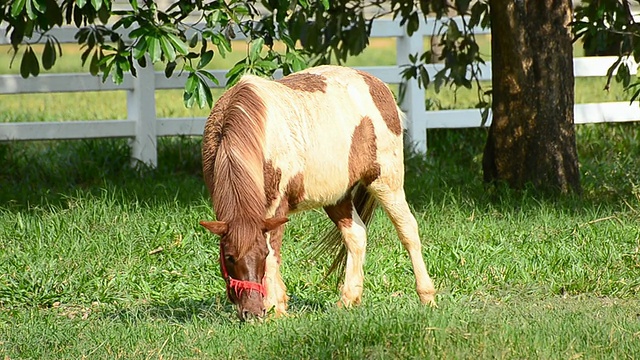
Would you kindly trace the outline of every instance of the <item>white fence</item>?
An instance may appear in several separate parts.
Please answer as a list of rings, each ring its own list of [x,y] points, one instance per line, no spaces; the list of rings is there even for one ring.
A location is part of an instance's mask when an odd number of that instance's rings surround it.
[[[62,122],[0,123],[0,141],[73,139],[123,137],[132,139],[132,158],[153,166],[157,164],[157,136],[180,135],[202,135],[206,118],[157,118],[155,108],[155,90],[166,89],[183,89],[186,78],[177,76],[166,78],[163,72],[155,72],[151,66],[138,70],[138,77],[127,75],[121,85],[115,85],[109,80],[104,83],[97,77],[86,74],[44,74],[34,78],[23,79],[18,75],[0,75],[0,94],[73,92],[118,90],[127,91],[127,120],[68,121]],[[436,111],[425,111],[425,90],[418,87],[417,81],[410,81],[400,106],[407,114],[406,127],[409,139],[419,151],[426,151],[427,145],[426,129],[481,127],[481,116],[477,109]],[[430,36],[429,30],[434,29],[433,19],[422,25],[418,33],[409,38],[397,20],[379,20],[373,23],[371,37],[393,37],[397,39],[397,58],[395,66],[360,67],[390,84],[401,83],[401,65],[407,63],[409,54],[423,53],[424,36]],[[576,124],[611,122],[640,121],[640,108],[627,102],[580,104],[575,105],[575,120]],[[574,58],[575,77],[604,76],[610,65],[615,61],[615,57]],[[75,29],[62,29],[53,31],[61,43],[76,43],[73,37]],[[225,70],[215,70],[214,74],[220,81],[220,85],[209,84],[213,87],[225,87]],[[482,80],[491,80],[491,64],[487,63],[482,69]],[[441,69],[442,65],[435,64],[430,67],[431,75]],[[0,37],[0,44],[9,44],[6,34]],[[477,33],[487,33],[488,30],[477,29]]]

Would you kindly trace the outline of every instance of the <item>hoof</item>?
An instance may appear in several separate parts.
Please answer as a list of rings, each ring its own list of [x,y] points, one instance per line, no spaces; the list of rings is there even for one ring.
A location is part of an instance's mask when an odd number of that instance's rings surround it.
[[[339,301],[336,304],[338,308],[351,308],[351,307],[359,305],[361,302],[361,298],[359,297],[354,299],[349,299],[343,298]]]
[[[435,292],[430,292],[432,293],[423,293],[419,294],[420,300],[422,304],[427,305],[433,308],[437,308],[437,305],[435,301]]]

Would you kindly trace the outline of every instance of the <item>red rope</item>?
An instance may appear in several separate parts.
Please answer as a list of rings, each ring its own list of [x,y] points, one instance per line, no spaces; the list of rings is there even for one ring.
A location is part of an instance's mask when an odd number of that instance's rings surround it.
[[[250,281],[240,280],[235,279],[230,276],[229,275],[226,267],[222,242],[220,244],[220,257],[222,272],[222,274],[226,282],[226,289],[228,297],[231,298],[230,294],[232,290],[235,291],[236,298],[239,298],[244,291],[258,291],[263,297],[266,296],[266,291],[264,285],[260,283]],[[263,280],[264,283],[264,277]]]

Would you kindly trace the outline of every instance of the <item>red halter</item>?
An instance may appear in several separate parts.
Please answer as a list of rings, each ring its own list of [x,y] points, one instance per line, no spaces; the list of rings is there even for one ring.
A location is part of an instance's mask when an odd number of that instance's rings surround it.
[[[266,291],[264,285],[260,283],[250,281],[238,280],[231,277],[228,273],[226,268],[224,256],[224,252],[222,242],[220,242],[220,250],[222,274],[226,282],[226,289],[228,297],[231,298],[231,290],[235,291],[236,298],[239,298],[243,291],[252,291],[250,290],[258,291],[263,297],[266,296]],[[263,282],[264,284],[264,277]]]

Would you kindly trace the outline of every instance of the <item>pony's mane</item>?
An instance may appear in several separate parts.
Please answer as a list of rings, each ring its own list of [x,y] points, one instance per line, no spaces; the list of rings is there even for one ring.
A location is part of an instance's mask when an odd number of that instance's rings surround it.
[[[219,101],[211,115],[215,120],[214,125],[212,148],[203,150],[203,156],[208,163],[209,171],[205,170],[206,181],[210,190],[217,219],[226,222],[229,226],[228,239],[238,252],[238,257],[242,257],[251,247],[259,234],[265,214],[265,198],[263,168],[266,107],[256,92],[250,78],[245,78],[226,93]]]

